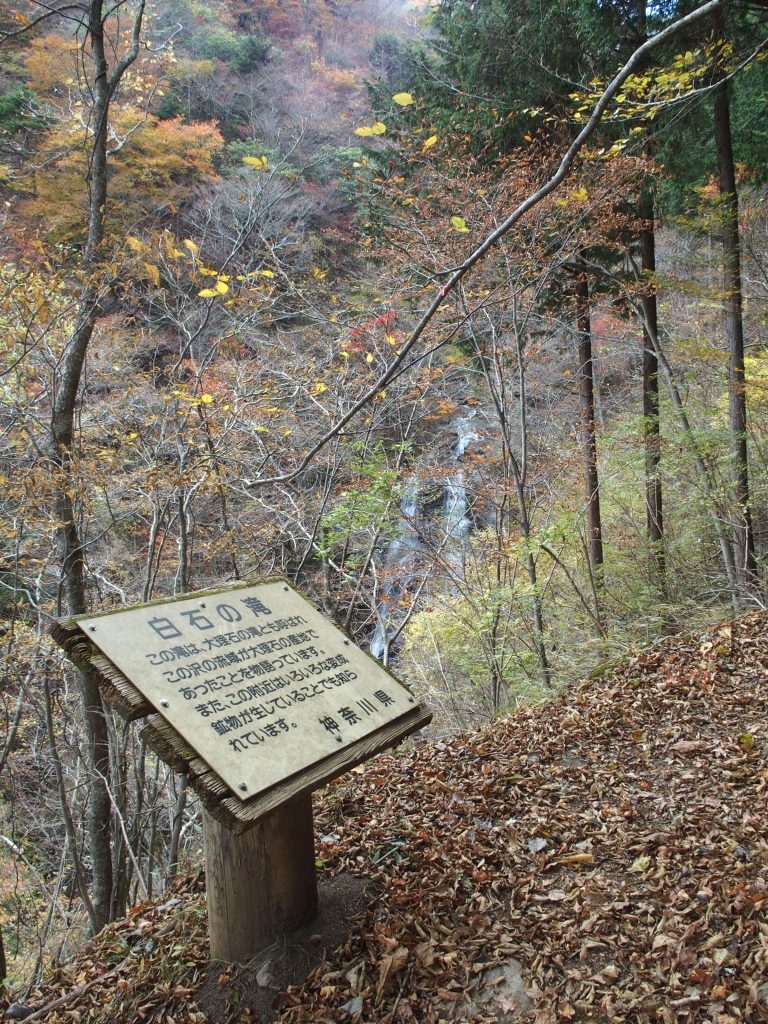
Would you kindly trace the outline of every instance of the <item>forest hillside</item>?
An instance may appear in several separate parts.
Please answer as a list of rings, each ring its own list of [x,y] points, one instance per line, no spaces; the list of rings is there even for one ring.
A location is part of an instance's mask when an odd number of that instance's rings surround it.
[[[554,704],[519,711],[478,732],[382,756],[326,789],[316,808],[322,911],[318,922],[244,966],[208,962],[203,884],[200,872],[185,876],[162,899],[142,903],[46,981],[27,1003],[49,1024],[70,1022],[184,1024],[280,1020],[286,1024],[333,1022],[529,1021],[542,1024],[564,1021],[699,1022],[768,1021],[768,847],[764,826],[768,784],[768,647],[766,614],[760,612],[699,635],[672,639],[573,689]]]
[[[760,1019],[759,967],[718,936],[736,905],[748,955],[758,958],[760,857],[757,841],[740,834],[736,864],[704,819],[724,791],[737,829],[759,787],[761,691],[757,681],[768,537],[768,0],[651,4],[589,0],[0,0],[0,979],[6,998],[20,1000],[61,968],[61,988],[73,987],[103,929],[120,945],[132,928],[175,927],[165,911],[130,907],[177,907],[203,861],[203,809],[188,779],[153,751],[141,724],[113,711],[92,671],[76,668],[50,638],[52,623],[249,581],[284,580],[408,686],[434,716],[430,743],[372,765],[327,793],[318,859],[334,871],[373,859],[408,872],[407,846],[419,841],[422,900],[455,900],[457,909],[396,924],[402,884],[388,887],[379,910],[391,923],[358,931],[359,986],[343,972],[296,996],[295,1019],[319,1014],[316,995],[354,1015],[458,1017],[467,1011],[456,986],[481,988],[491,956],[471,928],[499,928],[500,951],[525,933],[532,946],[514,947],[539,1010],[552,983],[567,1006],[596,1004],[606,1016],[651,1014],[654,964],[671,962],[672,1013]],[[617,854],[573,846],[594,833],[542,832],[570,799],[543,779],[506,806],[519,750],[539,742],[551,751],[583,727],[592,738],[563,776],[576,815],[595,814]],[[661,642],[658,665],[673,665],[676,634],[702,635],[726,620],[744,621],[744,645],[679,643],[694,697],[631,657]],[[450,869],[426,819],[397,842],[414,787],[426,781],[460,848]],[[604,930],[606,947],[575,946],[593,902],[615,908],[615,929],[647,929],[648,956],[631,958],[629,932]],[[658,888],[661,910],[629,910],[644,886]],[[147,950],[145,968],[160,987],[170,961]],[[562,935],[536,938],[551,901]],[[580,681],[615,664],[635,665],[582,689]],[[194,706],[200,716],[227,712],[217,697]],[[365,833],[356,824],[358,791],[370,804]],[[145,988],[114,970],[126,999]],[[596,871],[593,896],[576,893],[585,872]],[[503,830],[519,814],[531,814],[519,837]],[[626,993],[615,1006],[604,994],[621,977]],[[531,870],[557,881],[548,901]],[[333,799],[349,804],[351,818],[332,818]],[[197,954],[181,989],[199,984]],[[510,906],[512,876],[530,878]],[[698,836],[678,865],[674,844]],[[203,927],[194,901],[188,928]]]

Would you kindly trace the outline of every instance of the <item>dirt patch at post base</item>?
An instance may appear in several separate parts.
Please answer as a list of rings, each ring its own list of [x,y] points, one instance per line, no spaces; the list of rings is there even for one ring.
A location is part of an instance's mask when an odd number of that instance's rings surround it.
[[[332,879],[319,879],[319,914],[315,920],[266,949],[246,964],[231,964],[220,961],[211,962],[206,980],[195,996],[195,1002],[211,1021],[221,1022],[249,1020],[257,1024],[268,1024],[276,1019],[284,1004],[284,992],[289,986],[302,984],[314,967],[323,960],[325,951],[341,946],[349,936],[351,921],[364,910],[370,896],[367,880],[350,874],[342,874]]]

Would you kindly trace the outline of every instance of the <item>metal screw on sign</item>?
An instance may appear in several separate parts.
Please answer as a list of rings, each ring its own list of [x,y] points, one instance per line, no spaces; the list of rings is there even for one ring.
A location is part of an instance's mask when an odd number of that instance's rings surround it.
[[[169,702],[164,699],[160,701],[161,706],[166,708],[169,707]]]
[[[88,627],[90,631],[94,632],[96,631],[96,627],[95,625],[91,625]]]
[[[242,791],[247,791],[248,788],[246,783],[244,782],[240,782],[238,788]]]

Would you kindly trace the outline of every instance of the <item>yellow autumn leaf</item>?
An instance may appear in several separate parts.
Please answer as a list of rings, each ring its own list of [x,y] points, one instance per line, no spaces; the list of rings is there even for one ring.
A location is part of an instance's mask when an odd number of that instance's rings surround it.
[[[370,364],[374,361],[374,357],[373,354],[369,353],[366,356],[366,362]]]
[[[312,269],[312,275],[319,280],[323,280],[328,275],[329,271],[327,270],[322,271],[319,267],[315,266]]]
[[[148,247],[137,238],[134,236],[126,236],[126,243],[130,249],[138,254],[142,254],[146,252]]]
[[[404,107],[414,104],[414,97],[409,92],[401,92],[392,96],[393,101],[400,106]]]
[[[439,139],[438,135],[432,135],[423,142],[422,148],[422,152],[426,152],[434,146],[435,146]]]
[[[454,215],[451,219],[451,224],[454,230],[460,233],[468,233],[469,229],[466,224],[463,218]]]
[[[203,393],[201,397],[201,402],[204,404],[212,404],[214,400],[213,396],[207,393]]]
[[[583,186],[574,190],[571,194],[571,199],[578,201],[585,201],[588,197],[588,190]]]
[[[215,291],[217,294],[224,295],[228,293],[229,287],[227,283],[218,279],[215,286]]]
[[[217,277],[218,280],[227,283],[231,280],[231,275],[223,274],[218,274]]]
[[[267,156],[254,157],[252,156],[247,156],[242,158],[242,162],[257,169],[267,170],[269,165]]]
[[[196,257],[199,253],[199,246],[195,242],[190,239],[183,239],[183,245]]]
[[[372,127],[372,135],[382,135],[386,133],[386,126],[384,123],[377,120],[374,123]]]
[[[158,267],[152,264],[145,262],[144,265],[147,275],[155,286],[156,287],[160,287],[160,273]]]
[[[204,289],[198,292],[198,297],[209,298],[215,298],[219,297],[219,292],[215,290],[211,289]]]
[[[275,277],[274,273],[269,270],[262,270],[258,272],[261,276],[270,279]]]
[[[309,394],[314,397],[324,393],[327,389],[327,385],[322,382],[318,382],[310,389]]]
[[[361,137],[367,137],[371,136],[375,133],[372,128],[367,126],[362,126],[354,130],[354,134],[355,134]]]

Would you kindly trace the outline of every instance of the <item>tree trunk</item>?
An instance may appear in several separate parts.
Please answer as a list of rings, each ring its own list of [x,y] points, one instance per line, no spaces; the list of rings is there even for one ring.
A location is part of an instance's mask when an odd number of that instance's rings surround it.
[[[538,579],[536,562],[529,544],[526,556],[526,566],[532,595],[531,599],[534,622],[534,647],[536,652],[540,675],[545,686],[549,688],[552,684],[551,668],[549,664],[545,639],[545,628],[542,603]],[[525,496],[524,485],[516,473],[516,485],[518,500],[519,523],[521,532],[526,542],[530,542],[531,536],[530,524]]]
[[[654,277],[656,268],[655,249],[655,233],[653,199],[649,191],[644,190],[640,200],[639,211],[642,222],[640,233],[641,265],[644,287],[640,299],[644,313],[643,322],[642,396],[643,402],[643,436],[645,460],[645,480],[647,535],[655,563],[657,581],[661,589],[665,589],[665,564],[662,489],[660,470],[661,448],[659,400],[659,374],[658,359],[652,339],[657,337],[658,315]]]
[[[714,91],[714,125],[722,222],[721,233],[723,256],[724,325],[729,357],[728,368],[728,403],[734,498],[736,503],[734,534],[737,567],[745,583],[754,582],[756,574],[754,539],[750,506],[747,441],[747,413],[745,383],[741,269],[739,227],[739,206],[731,135],[729,85],[722,72],[717,71],[721,80]],[[715,31],[721,40],[725,40],[725,20],[721,10],[715,14]]]
[[[579,347],[580,417],[588,532],[588,549],[591,568],[597,585],[602,585],[604,555],[603,550],[595,421],[594,390],[589,286],[586,272],[582,269],[578,274],[575,288]]]
[[[62,603],[70,616],[87,612],[85,577],[85,546],[73,493],[73,466],[75,423],[81,377],[99,311],[100,289],[97,278],[103,240],[107,193],[107,144],[110,101],[125,72],[138,54],[144,6],[141,0],[134,23],[131,50],[108,72],[103,0],[93,0],[89,6],[87,32],[95,75],[89,85],[93,100],[89,123],[94,127],[89,153],[87,181],[89,192],[87,237],[80,269],[84,283],[78,299],[75,326],[64,351],[52,407],[50,437],[50,457],[56,481],[57,552],[61,569]],[[111,849],[111,806],[108,789],[110,765],[108,732],[105,711],[97,681],[88,673],[80,672],[79,682],[91,776],[88,829],[93,879],[94,930],[98,931],[109,921],[113,894],[113,873]]]
[[[98,308],[98,293],[93,280],[103,233],[103,210],[107,195],[106,136],[109,100],[105,61],[103,57],[103,30],[100,3],[93,3],[91,10],[90,32],[97,69],[93,122],[95,129],[90,164],[90,198],[88,238],[83,260],[85,283],[79,299],[77,322],[63,357],[58,390],[53,400],[51,431],[51,460],[55,466],[58,491],[56,502],[58,555],[62,574],[61,586],[68,615],[80,615],[87,611],[84,565],[84,546],[73,491],[73,450],[75,419],[81,378],[88,346],[94,330]],[[93,879],[93,901],[96,931],[109,922],[112,899],[111,809],[107,785],[109,774],[109,745],[105,711],[98,685],[89,673],[79,672],[79,682],[91,776],[91,788],[88,827]]]
[[[178,872],[179,862],[179,851],[188,792],[187,783],[187,773],[182,773],[179,777],[179,790],[172,817],[171,826],[171,836],[169,848],[168,861],[165,883],[166,889],[170,888]]]
[[[528,461],[528,427],[526,403],[526,366],[523,335],[517,330],[515,334],[517,368],[518,372],[519,458],[514,454],[515,437],[508,413],[510,405],[507,395],[505,360],[498,346],[496,332],[492,336],[492,351],[488,351],[475,340],[475,348],[497,417],[502,439],[504,476],[503,503],[498,512],[496,532],[500,552],[506,550],[512,516],[508,506],[509,482],[513,483],[517,500],[519,530],[526,543],[525,563],[530,585],[531,607],[533,618],[533,641],[541,680],[547,688],[552,686],[552,670],[548,659],[544,614],[536,560],[532,550],[527,485]],[[500,558],[497,562],[497,584],[501,586],[498,569],[501,564]]]
[[[647,536],[655,564],[657,583],[663,592],[666,588],[666,575],[663,518],[662,487],[660,472],[661,446],[659,404],[659,366],[654,340],[658,337],[658,313],[655,280],[656,265],[654,203],[650,189],[646,185],[641,193],[637,211],[641,219],[640,238],[641,271],[644,289],[640,297],[643,313],[642,394]],[[641,43],[648,41],[646,0],[638,0],[636,8],[638,38]],[[651,142],[646,145],[646,155],[651,156]]]

